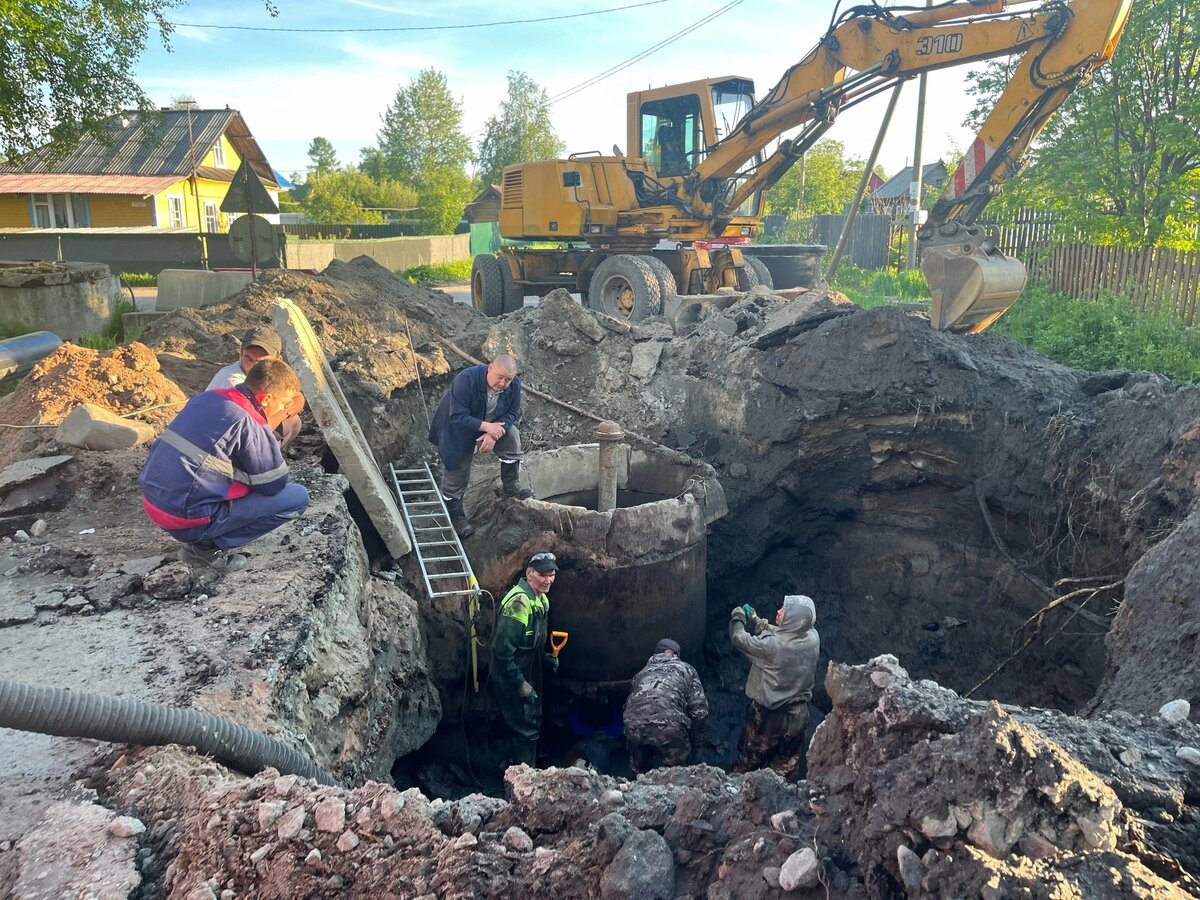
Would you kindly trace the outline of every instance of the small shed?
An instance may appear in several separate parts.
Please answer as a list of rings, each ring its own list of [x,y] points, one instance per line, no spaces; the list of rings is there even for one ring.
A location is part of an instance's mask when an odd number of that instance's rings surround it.
[[[470,251],[473,256],[495,252],[502,244],[498,224],[498,217],[502,199],[502,192],[499,185],[492,184],[483,189],[465,209],[464,215],[470,227]]]
[[[907,166],[869,194],[869,199],[877,212],[903,218],[908,207],[909,187],[913,179],[913,166]],[[940,191],[947,181],[949,170],[944,161],[940,160],[923,166],[923,183],[925,191],[934,190]]]

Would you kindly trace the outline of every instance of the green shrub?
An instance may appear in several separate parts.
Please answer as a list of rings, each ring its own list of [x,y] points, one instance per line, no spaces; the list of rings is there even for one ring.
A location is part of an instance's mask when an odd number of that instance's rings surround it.
[[[103,334],[90,334],[80,336],[78,343],[79,346],[98,351],[111,350],[117,348],[120,344],[117,338]]]
[[[157,286],[157,275],[146,273],[122,273],[121,278],[128,285],[134,287],[140,287]]]
[[[422,286],[433,286],[466,281],[470,281],[472,261],[468,259],[450,263],[419,265],[403,271],[401,275],[409,281]]]

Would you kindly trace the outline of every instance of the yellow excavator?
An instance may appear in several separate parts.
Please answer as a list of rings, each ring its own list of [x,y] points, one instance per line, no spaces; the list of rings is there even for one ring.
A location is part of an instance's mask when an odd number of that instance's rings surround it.
[[[999,0],[952,0],[931,6],[906,8],[859,5],[842,12],[812,51],[790,69],[762,100],[755,102],[751,80],[738,77],[713,78],[629,94],[627,154],[578,153],[562,159],[506,167],[503,173],[499,229],[505,239],[556,244],[552,248],[511,245],[473,259],[472,294],[477,309],[491,316],[519,308],[526,294],[542,296],[559,286],[581,294],[589,308],[633,322],[662,312],[665,299],[771,283],[765,265],[736,245],[759,233],[763,195],[832,125],[840,112],[924,72],[1019,53],[1025,54],[960,165],[918,233],[923,269],[932,293],[931,321],[935,328],[967,333],[983,331],[1012,305],[1025,284],[1025,266],[997,250],[995,236],[975,221],[1001,183],[1017,171],[1021,157],[1046,122],[1072,91],[1112,57],[1133,0],[1051,0],[1036,6]],[[795,128],[800,130],[767,154],[767,147]]]

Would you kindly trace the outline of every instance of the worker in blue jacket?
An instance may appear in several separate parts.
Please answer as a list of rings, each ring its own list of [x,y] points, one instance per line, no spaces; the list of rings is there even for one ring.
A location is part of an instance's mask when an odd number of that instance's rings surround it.
[[[304,401],[296,374],[283,360],[269,359],[255,363],[240,386],[203,392],[189,401],[153,445],[140,475],[144,507],[150,519],[183,544],[179,558],[190,565],[207,566],[226,573],[245,566],[245,556],[225,552],[241,546],[302,515],[309,503],[307,489],[289,481],[288,469],[273,431],[286,415],[298,413]]]
[[[461,371],[455,377],[449,391],[441,400],[432,421],[428,437],[437,447],[445,469],[440,486],[455,532],[463,538],[475,532],[465,513],[462,500],[469,481],[474,452],[494,453],[500,461],[502,496],[519,499],[531,498],[532,490],[519,480],[520,463],[523,456],[517,423],[521,410],[521,384],[516,358],[506,354],[498,356],[487,365],[480,364]]]

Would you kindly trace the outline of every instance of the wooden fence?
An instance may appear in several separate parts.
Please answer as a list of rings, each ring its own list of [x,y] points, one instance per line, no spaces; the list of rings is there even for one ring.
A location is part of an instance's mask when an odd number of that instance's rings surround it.
[[[1118,246],[1098,246],[1083,244],[1064,244],[1035,250],[1025,258],[1031,276],[1044,278],[1051,289],[1079,299],[1097,299],[1105,294],[1116,294],[1127,298],[1142,310],[1154,314],[1174,314],[1191,326],[1196,324],[1200,303],[1200,252],[1157,248],[1138,249]]]

